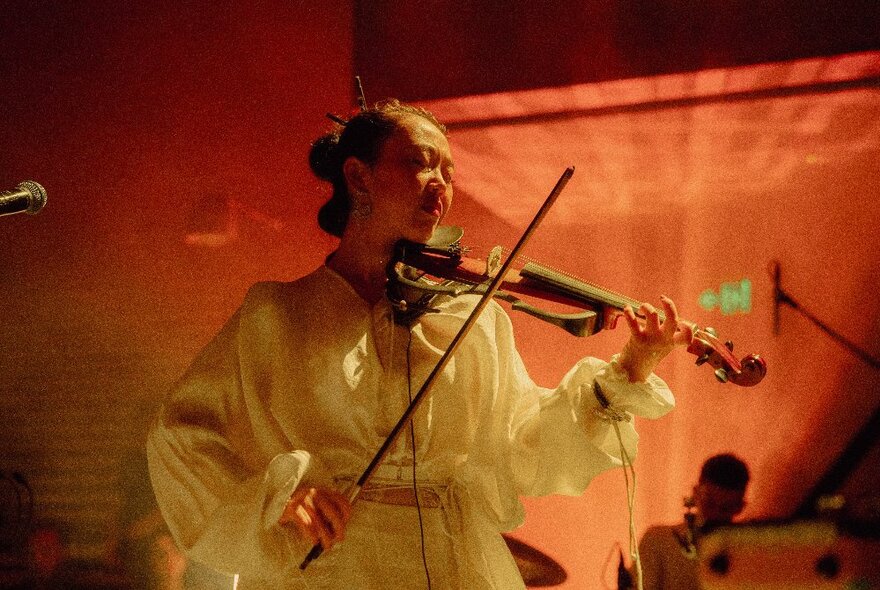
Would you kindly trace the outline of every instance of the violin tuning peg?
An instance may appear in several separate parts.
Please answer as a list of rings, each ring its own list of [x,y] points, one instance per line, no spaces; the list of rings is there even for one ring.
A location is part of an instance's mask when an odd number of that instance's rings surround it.
[[[714,328],[710,327],[706,326],[703,331],[714,337],[718,336],[717,335],[717,331]]]
[[[704,353],[696,359],[695,363],[698,367],[699,366],[705,363],[709,360],[710,356],[709,353]]]
[[[719,382],[724,383],[728,382],[728,376],[726,370],[720,368],[715,370],[715,375]]]
[[[734,349],[734,345],[732,341],[729,340],[725,342],[726,349],[727,348],[729,351],[733,351]]]

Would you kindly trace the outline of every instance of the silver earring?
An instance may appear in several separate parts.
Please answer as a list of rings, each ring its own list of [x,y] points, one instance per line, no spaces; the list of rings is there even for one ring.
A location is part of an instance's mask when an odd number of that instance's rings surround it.
[[[371,203],[366,199],[364,195],[359,193],[357,199],[352,202],[351,214],[355,217],[362,219],[368,218],[372,211]]]

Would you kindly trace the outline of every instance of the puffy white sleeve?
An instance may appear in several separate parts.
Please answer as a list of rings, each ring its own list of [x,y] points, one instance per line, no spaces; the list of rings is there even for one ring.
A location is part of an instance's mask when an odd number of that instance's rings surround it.
[[[151,478],[158,503],[173,536],[189,556],[220,571],[243,574],[281,568],[303,551],[288,532],[276,524],[289,496],[309,469],[310,457],[305,451],[277,452],[267,466],[255,458],[253,431],[268,419],[259,407],[244,395],[240,377],[238,313],[197,358],[188,371],[171,391],[148,436],[147,449]]]
[[[580,495],[595,476],[608,469],[622,465],[621,445],[631,460],[635,458],[638,440],[633,417],[659,418],[674,408],[674,397],[664,381],[652,373],[644,382],[631,383],[614,355],[609,363],[592,357],[583,358],[564,377],[555,389],[541,388],[532,382],[513,343],[513,336],[506,333],[508,319],[497,327],[498,345],[507,349],[498,352],[509,360],[503,364],[508,391],[513,391],[518,400],[511,427],[514,471],[520,493],[532,496],[550,494]],[[595,392],[596,384],[610,411],[605,411]],[[607,419],[610,413],[624,419],[616,422]],[[620,441],[615,430],[616,423],[620,434]]]

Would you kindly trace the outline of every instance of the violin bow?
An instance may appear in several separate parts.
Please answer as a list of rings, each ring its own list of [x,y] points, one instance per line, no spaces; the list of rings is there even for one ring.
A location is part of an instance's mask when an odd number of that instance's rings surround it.
[[[534,232],[567,184],[574,172],[572,165],[565,170],[529,225],[512,250],[510,255],[501,267],[460,329],[425,381],[368,465],[359,478],[348,491],[348,501],[353,503],[396,441],[423,400],[431,390],[450,359],[488,304],[501,286],[508,271]],[[309,563],[321,555],[323,548],[320,543],[316,543],[300,565],[300,570],[304,570]]]

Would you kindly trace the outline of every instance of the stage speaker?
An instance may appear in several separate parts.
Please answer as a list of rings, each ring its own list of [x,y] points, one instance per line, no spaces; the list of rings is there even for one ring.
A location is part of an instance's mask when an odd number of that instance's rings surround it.
[[[816,522],[796,522],[792,523],[752,523],[721,528],[710,533],[701,539],[699,573],[702,590],[829,590],[833,589],[864,590],[880,589],[880,541],[876,538],[858,538],[840,534],[834,523]]]

